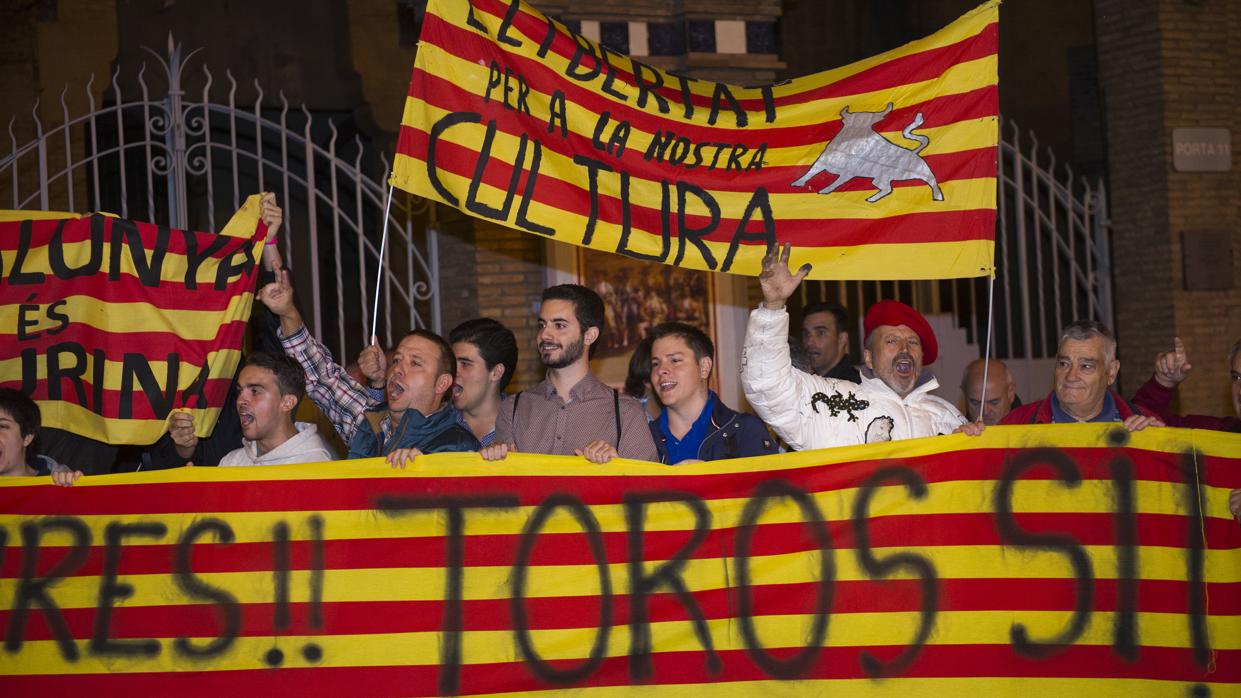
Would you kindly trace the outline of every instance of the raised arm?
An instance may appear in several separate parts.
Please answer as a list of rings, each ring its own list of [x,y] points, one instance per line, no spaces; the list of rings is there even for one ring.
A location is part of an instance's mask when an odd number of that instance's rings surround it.
[[[366,388],[349,376],[345,368],[334,362],[331,353],[308,332],[294,303],[288,270],[280,270],[277,275],[277,281],[267,285],[259,293],[260,299],[280,321],[279,337],[285,353],[297,360],[305,372],[307,395],[322,409],[346,444],[350,443],[368,408],[379,404],[380,400],[370,394]]]

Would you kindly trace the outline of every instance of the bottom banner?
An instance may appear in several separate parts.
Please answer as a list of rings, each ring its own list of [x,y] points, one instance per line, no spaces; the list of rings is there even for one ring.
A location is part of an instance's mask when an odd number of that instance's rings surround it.
[[[1134,434],[1100,425],[990,428],[978,439],[962,435],[673,467],[619,460],[599,467],[574,458],[517,454],[490,464],[469,453],[420,457],[409,470],[389,470],[380,459],[259,468],[203,468],[84,478],[73,488],[56,488],[45,478],[4,478],[0,485],[0,695],[258,694],[409,695],[580,692],[604,696],[642,692],[677,696],[768,695],[1241,695],[1241,527],[1228,511],[1229,491],[1241,487],[1241,434],[1151,428]]]

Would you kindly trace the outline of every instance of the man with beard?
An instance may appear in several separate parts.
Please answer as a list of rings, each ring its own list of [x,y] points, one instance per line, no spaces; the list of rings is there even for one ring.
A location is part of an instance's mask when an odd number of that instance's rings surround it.
[[[238,375],[237,411],[242,434],[241,447],[226,454],[219,462],[219,466],[248,466],[324,462],[337,458],[331,448],[318,433],[314,424],[293,421],[294,414],[305,392],[305,380],[302,369],[291,357],[256,351],[247,356]],[[191,423],[188,428],[180,424],[171,425],[170,431],[179,452],[188,458],[198,443]]]
[[[484,448],[494,440],[496,419],[504,399],[504,390],[509,384],[518,359],[518,350],[513,332],[499,322],[490,318],[477,318],[463,322],[450,332],[449,338],[457,364],[456,376],[452,394],[452,403],[458,424],[471,431]]]
[[[401,340],[389,359],[376,343],[366,348],[359,357],[359,366],[374,393],[349,376],[344,367],[333,362],[330,352],[308,332],[293,301],[293,292],[287,270],[280,271],[275,282],[260,289],[259,298],[280,321],[279,335],[284,351],[302,366],[305,376],[307,393],[323,411],[350,449],[348,459],[384,456],[393,467],[402,467],[414,456],[425,453],[478,450],[478,441],[470,432],[456,423],[453,411],[445,405],[455,378],[456,362],[450,346],[440,336],[425,330],[413,330]],[[376,395],[382,389],[383,397]]]
[[[480,452],[485,460],[500,460],[513,451],[559,455],[579,455],[594,463],[604,463],[615,457],[657,461],[658,455],[647,426],[646,416],[637,400],[603,384],[590,371],[589,360],[604,329],[604,308],[602,300],[594,291],[575,283],[549,287],[543,293],[538,319],[537,345],[541,361],[547,369],[546,379],[535,388],[516,394],[497,416],[495,441]]]
[[[744,344],[741,375],[744,392],[760,418],[769,424],[794,449],[803,450],[890,440],[910,439],[954,432],[965,420],[952,404],[929,393],[939,385],[923,365],[934,363],[938,350],[936,337],[925,319],[915,309],[894,300],[879,301],[868,310],[864,322],[864,365],[860,384],[808,374],[792,367],[787,340],[789,317],[784,304],[809,272],[809,265],[803,265],[795,275],[788,270],[789,244],[764,258],[760,280],[764,301],[750,315]]]

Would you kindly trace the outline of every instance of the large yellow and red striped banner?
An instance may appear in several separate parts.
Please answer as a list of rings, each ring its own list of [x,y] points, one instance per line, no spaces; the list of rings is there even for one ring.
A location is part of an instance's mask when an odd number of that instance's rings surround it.
[[[1241,435],[1155,428],[1131,436],[1100,425],[991,428],[977,440],[960,435],[681,467],[624,462],[595,467],[575,458],[517,454],[493,464],[466,453],[420,457],[409,470],[393,471],[377,460],[258,468],[205,468],[85,478],[68,490],[35,478],[0,478],[0,691],[5,695],[405,695],[575,692],[618,697],[640,686],[653,695],[1133,696],[1241,695],[1241,528],[1226,510],[1229,489],[1241,487]]]
[[[767,86],[745,88],[665,71],[602,47],[518,0],[431,0],[427,7],[399,137],[392,183],[401,189],[461,208],[473,215],[564,242],[684,267],[758,275],[763,255],[779,243],[793,244],[792,266],[813,263],[811,278],[895,279],[968,277],[989,274],[993,267],[998,132],[997,51],[998,0],[984,4],[934,35],[848,66]]]
[[[162,436],[168,414],[175,409],[191,410],[199,437],[210,435],[236,369],[253,299],[257,267],[267,227],[259,221],[258,196],[252,196],[218,235],[131,221],[99,213],[83,216],[68,213],[0,211],[0,385],[20,389],[39,403],[43,424],[112,444],[150,444]]]

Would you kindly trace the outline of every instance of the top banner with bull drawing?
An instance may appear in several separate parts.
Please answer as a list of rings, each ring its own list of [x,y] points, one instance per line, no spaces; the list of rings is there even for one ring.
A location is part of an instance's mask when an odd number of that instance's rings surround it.
[[[771,85],[745,88],[660,70],[596,44],[517,0],[431,0],[427,9],[401,127],[392,182],[395,187],[460,208],[473,215],[564,242],[688,268],[758,275],[763,255],[777,244],[793,244],[792,266],[812,263],[811,279],[905,279],[969,277],[990,274],[993,268],[998,133],[997,52],[998,2],[987,2],[932,36],[845,67]]]

